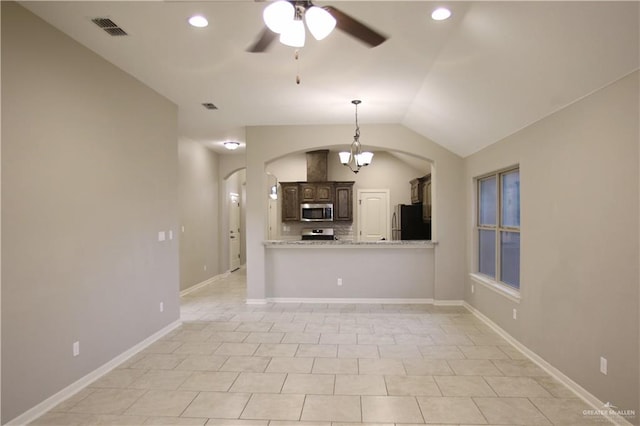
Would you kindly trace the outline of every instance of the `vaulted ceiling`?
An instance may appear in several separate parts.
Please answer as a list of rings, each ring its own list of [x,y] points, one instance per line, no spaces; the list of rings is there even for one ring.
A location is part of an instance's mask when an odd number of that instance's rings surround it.
[[[365,123],[400,123],[460,155],[466,157],[639,68],[639,2],[523,2],[327,1],[318,5],[331,4],[389,37],[388,41],[373,49],[337,30],[320,42],[307,35],[307,45],[299,51],[299,60],[294,60],[294,49],[275,42],[266,53],[250,53],[246,51],[263,27],[262,12],[267,2],[229,1],[56,2],[22,2],[28,9],[179,105],[179,134],[219,150],[224,140],[244,140],[244,126],[354,123],[352,99],[363,99],[358,115],[364,132]],[[130,35],[112,38],[90,21],[94,17],[109,17]],[[430,11],[445,4],[454,14],[447,21],[432,21]],[[210,22],[207,28],[192,28],[186,21],[192,14],[204,14]],[[205,102],[213,102],[219,109],[210,111],[201,106]]]

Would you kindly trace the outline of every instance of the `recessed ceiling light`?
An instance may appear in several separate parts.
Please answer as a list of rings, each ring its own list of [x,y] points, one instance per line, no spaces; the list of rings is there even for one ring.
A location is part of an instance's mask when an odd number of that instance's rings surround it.
[[[238,142],[232,141],[228,141],[223,143],[226,149],[230,150],[234,150],[238,148],[240,145],[240,143]]]
[[[449,9],[445,8],[441,7],[443,8],[438,8],[432,12],[431,16],[433,20],[439,21],[448,19],[451,15],[451,11]]]
[[[190,17],[188,21],[190,25],[199,28],[207,27],[208,25],[208,21],[204,16],[200,15],[195,15]]]

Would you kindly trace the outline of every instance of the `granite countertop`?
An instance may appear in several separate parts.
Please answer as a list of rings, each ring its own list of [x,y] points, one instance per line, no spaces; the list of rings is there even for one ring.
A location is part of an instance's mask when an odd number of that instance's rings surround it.
[[[398,247],[409,248],[413,247],[422,248],[428,248],[436,246],[437,242],[429,240],[392,240],[370,241],[354,241],[346,240],[267,240],[262,243],[267,247],[348,247],[356,246],[361,247]]]

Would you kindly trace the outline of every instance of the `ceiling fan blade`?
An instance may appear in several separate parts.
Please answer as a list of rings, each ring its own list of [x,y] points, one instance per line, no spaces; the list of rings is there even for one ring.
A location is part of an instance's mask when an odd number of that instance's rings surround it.
[[[265,27],[260,34],[256,41],[251,46],[246,49],[249,52],[256,53],[265,52],[278,35]]]
[[[328,11],[336,20],[336,27],[350,35],[373,47],[375,47],[387,40],[387,37],[379,33],[371,28],[332,6],[327,6],[323,8]]]

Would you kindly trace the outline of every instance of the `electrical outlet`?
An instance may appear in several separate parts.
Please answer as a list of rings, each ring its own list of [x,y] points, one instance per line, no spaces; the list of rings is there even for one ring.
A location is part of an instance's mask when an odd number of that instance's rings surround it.
[[[338,286],[342,286],[343,285],[343,281],[342,278],[338,278],[337,280],[337,284]]]
[[[204,265],[204,271],[208,270],[207,269],[207,265]]]
[[[162,302],[160,302],[159,307],[160,312],[163,312],[164,310],[164,303]]]
[[[158,231],[158,241],[160,242],[165,241],[166,237],[165,233],[164,231],[160,231],[159,233]]]
[[[181,226],[181,232],[184,233],[185,231],[185,227],[183,226]]]
[[[517,318],[517,309],[514,308],[513,311],[513,319],[516,320]]]
[[[471,285],[471,292],[472,294],[475,293],[475,287],[472,283]]]
[[[600,372],[605,375],[607,375],[607,359],[603,357],[600,357]]]
[[[77,341],[73,343],[72,352],[73,352],[73,356],[76,357],[79,355],[80,351],[79,345],[79,341]]]

